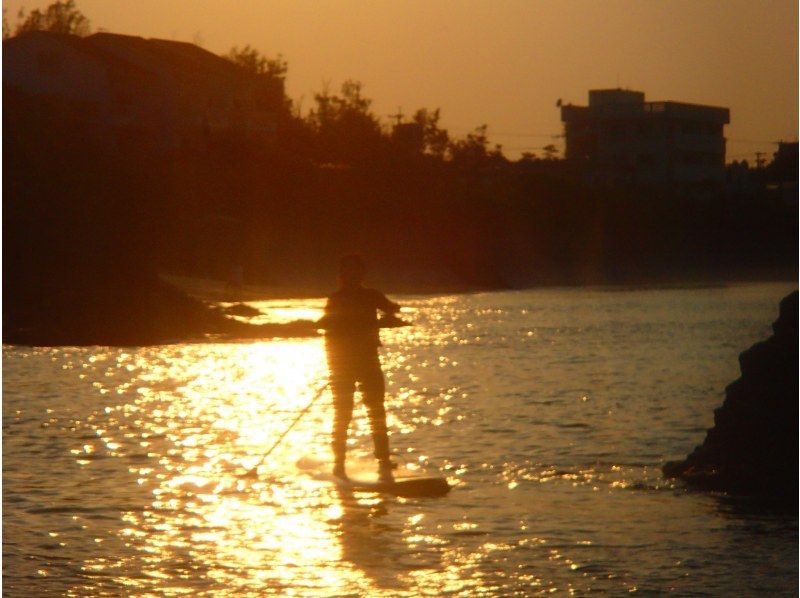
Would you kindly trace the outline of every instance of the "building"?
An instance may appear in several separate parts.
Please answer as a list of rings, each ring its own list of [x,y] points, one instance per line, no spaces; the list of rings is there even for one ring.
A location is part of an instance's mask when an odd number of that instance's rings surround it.
[[[718,187],[725,182],[725,139],[722,128],[729,123],[729,109],[670,101],[646,102],[644,92],[619,89],[589,90],[589,106],[561,105],[561,118],[564,124],[565,144],[565,158],[580,167],[592,180],[663,188],[669,190]]]
[[[216,134],[233,131],[268,139],[274,137],[276,130],[276,115],[284,100],[282,84],[268,78],[257,76],[221,57],[189,43],[99,32],[84,38],[70,35],[37,31],[19,35],[3,42],[3,85],[5,89],[54,100],[70,108],[76,116],[88,124],[102,127],[116,141],[139,140],[163,150],[203,145]]]
[[[797,141],[791,142],[777,142],[777,150],[774,154],[772,162],[765,168],[767,187],[768,192],[774,197],[788,205],[798,206],[798,175],[800,160],[800,154]]]

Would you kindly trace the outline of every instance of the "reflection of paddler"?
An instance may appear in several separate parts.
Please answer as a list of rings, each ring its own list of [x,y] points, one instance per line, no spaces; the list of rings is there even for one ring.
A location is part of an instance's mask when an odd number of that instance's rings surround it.
[[[350,561],[371,579],[378,588],[390,591],[392,596],[408,592],[408,581],[402,573],[402,569],[391,565],[409,559],[413,551],[403,540],[402,527],[392,523],[388,515],[387,503],[380,498],[363,505],[348,491],[339,489],[338,494],[342,512],[336,523],[340,532],[336,535],[341,546],[341,557],[343,561]]]
[[[340,260],[339,287],[328,299],[323,317],[318,325],[325,330],[327,356],[334,402],[334,418],[332,444],[335,463],[333,474],[345,478],[346,443],[349,424],[352,418],[354,392],[357,385],[368,411],[371,426],[375,456],[379,462],[379,473],[381,481],[393,481],[384,405],[385,383],[378,356],[379,328],[403,325],[395,315],[400,309],[399,305],[391,301],[379,291],[362,286],[365,270],[362,259],[357,255],[347,255]],[[378,320],[378,311],[386,315]]]

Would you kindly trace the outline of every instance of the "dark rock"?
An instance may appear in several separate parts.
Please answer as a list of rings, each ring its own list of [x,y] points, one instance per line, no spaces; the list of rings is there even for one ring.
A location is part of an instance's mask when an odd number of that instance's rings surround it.
[[[752,346],[740,355],[741,377],[726,388],[726,398],[721,407],[715,410],[715,426],[709,430],[705,439],[685,460],[669,462],[663,466],[664,476],[681,479],[698,488],[768,498],[794,505],[798,499],[798,291],[781,300],[779,318],[773,325],[773,336]]]
[[[256,317],[263,314],[262,312],[255,308],[244,303],[235,303],[222,309],[222,311],[227,315],[245,317]]]
[[[38,346],[85,345],[134,346],[205,340],[211,338],[218,340],[305,337],[317,335],[313,322],[294,322],[283,324],[252,325],[234,320],[161,280],[155,275],[140,272],[135,275],[130,272],[112,279],[81,280],[81,284],[70,284],[43,277],[35,284],[12,286],[11,299],[3,304],[3,343]]]

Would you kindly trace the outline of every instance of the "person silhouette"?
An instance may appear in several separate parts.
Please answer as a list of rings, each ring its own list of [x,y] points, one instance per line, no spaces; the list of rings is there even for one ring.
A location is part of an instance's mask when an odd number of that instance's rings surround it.
[[[393,481],[384,403],[385,384],[378,353],[380,345],[378,312],[382,312],[388,320],[400,321],[395,317],[401,306],[389,300],[382,292],[363,286],[365,267],[362,258],[355,253],[341,257],[339,268],[339,288],[328,297],[323,316],[319,323],[325,331],[325,341],[334,409],[331,447],[334,457],[333,475],[347,480],[345,469],[346,442],[354,404],[354,392],[357,385],[369,415],[375,456],[379,464],[379,480],[387,483]]]

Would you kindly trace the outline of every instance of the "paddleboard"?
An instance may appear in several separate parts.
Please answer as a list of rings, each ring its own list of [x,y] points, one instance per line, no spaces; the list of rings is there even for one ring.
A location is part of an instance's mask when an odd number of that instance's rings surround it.
[[[403,469],[396,474],[394,482],[380,482],[374,471],[374,464],[367,466],[356,461],[348,462],[348,478],[334,477],[330,472],[331,464],[308,457],[301,457],[296,465],[314,478],[333,483],[343,491],[383,493],[401,497],[438,497],[446,495],[450,490],[450,486],[445,478],[440,476],[426,476],[422,474],[416,474]]]
[[[445,477],[398,477],[392,482],[387,482],[349,477],[345,479],[330,475],[332,480],[340,489],[357,492],[367,492],[384,493],[402,497],[438,497],[446,495],[451,489]]]

